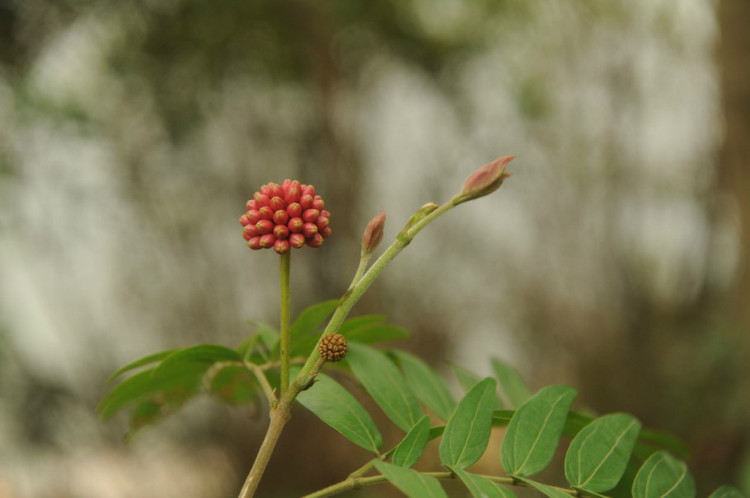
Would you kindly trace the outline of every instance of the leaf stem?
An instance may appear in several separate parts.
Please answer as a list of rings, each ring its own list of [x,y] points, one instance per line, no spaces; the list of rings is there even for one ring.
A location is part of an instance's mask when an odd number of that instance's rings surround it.
[[[290,322],[290,261],[291,253],[290,251],[280,255],[280,356],[281,362],[280,385],[280,392],[283,397],[289,386],[289,372],[291,343]]]
[[[361,488],[379,483],[388,480],[382,475],[378,475],[365,477],[357,476],[353,473],[344,480],[303,496],[302,498],[325,498],[336,495],[345,491]],[[491,481],[507,486],[532,487],[529,483],[509,477],[476,474]],[[421,474],[438,479],[457,479],[456,475],[449,471],[435,471],[433,472],[420,472]],[[573,496],[577,495],[579,491],[556,486],[546,485],[563,493]],[[374,459],[367,463],[372,462],[377,459]],[[602,496],[600,495],[591,495],[594,496]]]
[[[261,367],[250,362],[245,360],[243,364],[257,379],[261,387],[269,402],[272,407],[278,402],[273,389],[269,383]]]
[[[340,482],[304,496],[301,498],[323,498],[335,495],[348,490],[356,489],[386,481],[385,476],[381,475],[365,477],[358,477],[354,478],[350,477]]]

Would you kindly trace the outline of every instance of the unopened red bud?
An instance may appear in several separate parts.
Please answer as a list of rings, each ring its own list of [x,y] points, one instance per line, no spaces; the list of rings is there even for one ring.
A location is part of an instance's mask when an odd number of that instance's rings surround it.
[[[304,222],[301,218],[297,217],[293,218],[289,221],[288,226],[291,232],[298,233],[302,232],[304,226]]]
[[[307,194],[303,194],[300,199],[300,204],[303,210],[309,209],[313,206],[312,205],[314,199],[312,195]]]
[[[275,197],[272,197],[269,203],[269,207],[274,211],[280,210],[285,208],[286,207],[286,203],[282,197],[278,196],[273,196]]]
[[[270,192],[269,197],[276,197],[283,198],[284,194],[283,188],[279,185],[275,183],[271,183],[270,185],[269,183],[270,188]]]
[[[258,211],[261,219],[270,220],[273,218],[274,211],[268,206],[262,206]]]
[[[262,186],[259,190],[260,193],[270,198],[272,196],[271,191],[271,185],[273,184],[267,184]]]
[[[330,218],[331,214],[330,212],[326,210],[322,210],[321,213],[321,215],[326,217],[329,218]]]
[[[260,243],[261,237],[259,235],[248,240],[248,247],[251,249],[256,250],[261,249],[261,247]]]
[[[274,236],[278,239],[286,239],[289,235],[290,232],[288,227],[284,225],[276,225],[273,230],[273,232]]]
[[[256,192],[254,196],[255,206],[257,208],[264,207],[262,206],[267,206],[270,199],[267,195],[260,192]]]
[[[301,189],[301,195],[304,196],[309,195],[314,198],[315,196],[315,190],[314,186],[310,185],[303,185]]]
[[[273,214],[273,222],[277,224],[278,225],[286,225],[288,222],[290,217],[286,211],[282,209],[277,211]]]
[[[326,238],[331,234],[332,230],[330,226],[327,226],[319,232],[323,237],[324,238]]]
[[[244,226],[250,224],[250,219],[249,221],[248,217],[246,213],[239,217],[239,222]]]
[[[257,233],[262,235],[270,233],[273,229],[274,225],[272,221],[264,219],[262,219],[257,222],[255,226]]]
[[[296,190],[298,193],[301,192],[301,187],[302,187],[299,181],[295,180],[285,180],[285,181],[282,185],[284,192],[285,195],[289,194],[291,191]]]
[[[256,223],[261,219],[262,219],[260,212],[258,210],[252,209],[254,210],[249,210],[246,214],[250,223],[254,225]]]
[[[289,236],[288,240],[291,246],[297,248],[301,248],[305,243],[305,237],[300,233],[293,233]]]
[[[313,222],[317,219],[320,214],[319,210],[313,209],[306,209],[302,214],[302,219],[306,222]]]
[[[250,199],[252,200],[248,200],[246,204],[246,210],[251,210],[256,209],[256,205],[254,200]]]
[[[386,217],[386,213],[382,207],[380,213],[373,218],[367,225],[362,238],[362,248],[365,253],[369,253],[375,250],[382,240],[384,232],[384,226]]]
[[[263,235],[261,235],[260,240],[260,247],[264,248],[268,248],[272,247],[275,243],[276,239],[274,235],[270,233]]]
[[[306,243],[311,247],[319,247],[322,245],[324,238],[321,233],[316,233],[311,237],[306,239]]]
[[[258,233],[254,225],[246,225],[243,230],[243,237],[247,240],[248,240],[258,235]]]
[[[325,204],[321,196],[317,195],[313,198],[312,208],[321,211],[323,210]]]
[[[319,230],[323,230],[325,228],[329,225],[329,218],[321,215],[316,219],[315,223]]]
[[[283,254],[287,253],[290,249],[290,245],[289,241],[285,240],[278,240],[274,243],[273,250],[279,254]]]
[[[295,202],[288,205],[286,211],[287,209],[287,212],[291,218],[300,217],[302,213],[302,207],[299,203]]]
[[[503,156],[490,163],[486,164],[471,174],[465,181],[461,192],[458,197],[457,202],[463,202],[484,196],[498,189],[503,182],[510,174],[504,172],[506,165],[516,156]]]
[[[318,233],[318,229],[316,225],[312,223],[307,222],[309,223],[304,223],[302,233],[306,239],[310,238],[314,235]]]
[[[298,203],[301,196],[300,189],[292,185],[288,190],[284,197],[285,201],[289,204]]]

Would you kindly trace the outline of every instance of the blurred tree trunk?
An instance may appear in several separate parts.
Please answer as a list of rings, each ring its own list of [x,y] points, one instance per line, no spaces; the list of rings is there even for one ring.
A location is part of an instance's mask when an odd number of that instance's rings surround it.
[[[720,42],[717,53],[717,60],[719,65],[724,123],[724,140],[719,150],[717,194],[732,200],[730,218],[736,219],[739,235],[739,254],[737,271],[732,285],[720,298],[719,308],[726,310],[729,326],[729,339],[736,349],[734,353],[735,376],[733,380],[735,396],[740,398],[728,415],[729,426],[723,431],[716,427],[716,437],[705,443],[704,447],[696,448],[696,463],[715,477],[723,477],[723,481],[736,482],[739,476],[733,475],[750,448],[750,423],[747,418],[748,399],[740,394],[750,392],[750,362],[746,361],[750,354],[750,69],[750,4],[747,0],[724,0],[717,3],[718,20],[720,29]]]
[[[718,57],[721,68],[721,79],[725,125],[724,143],[720,152],[719,177],[719,186],[722,191],[731,194],[738,210],[741,233],[741,249],[740,266],[736,279],[734,306],[736,314],[743,330],[750,331],[750,252],[750,32],[750,3],[745,0],[725,0],[719,3],[719,19],[721,34],[721,42]],[[748,346],[748,333],[740,335]]]

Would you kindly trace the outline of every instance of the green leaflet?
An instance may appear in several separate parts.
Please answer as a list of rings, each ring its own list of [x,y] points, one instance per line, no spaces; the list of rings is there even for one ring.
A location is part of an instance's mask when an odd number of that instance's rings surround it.
[[[476,383],[480,381],[480,377],[454,364],[452,368],[460,385],[464,391],[469,391]],[[494,405],[495,410],[503,410],[504,405],[498,396],[496,394]]]
[[[378,455],[378,453],[382,445],[382,438],[373,420],[364,408],[346,389],[333,379],[323,374],[318,374],[316,381],[310,389],[301,392],[297,397],[297,401],[313,413],[325,423],[337,431],[352,442]],[[296,376],[300,368],[295,368],[290,372],[292,376]]]
[[[394,353],[404,373],[408,384],[422,402],[439,417],[447,422],[456,406],[456,402],[445,383],[439,375],[421,359],[406,352],[396,351]]]
[[[496,382],[494,378],[486,378],[475,385],[458,404],[453,414],[446,425],[440,445],[439,450],[441,462],[445,465],[452,468],[463,469],[475,463],[483,454],[488,443],[491,431]]]
[[[521,406],[525,401],[531,397],[530,391],[522,379],[517,370],[508,364],[496,358],[492,358],[491,364],[499,383],[500,389],[512,407],[517,408]]]
[[[694,481],[688,471],[685,463],[676,459],[663,450],[653,454],[642,466],[635,478],[632,489],[632,498],[693,498],[696,493]]]
[[[735,488],[726,485],[720,487],[713,492],[708,498],[744,498],[741,492]]]
[[[474,498],[515,498],[515,494],[508,489],[482,476],[476,475],[460,469],[451,469],[452,472],[455,473],[468,489]]]
[[[577,393],[571,387],[559,385],[545,387],[522,405],[513,416],[508,426],[501,448],[501,461],[505,471],[514,476],[530,476],[544,469],[552,459],[568,415],[570,406]]]
[[[112,374],[110,376],[105,382],[110,382],[124,373],[137,368],[143,366],[160,361],[177,350],[178,349],[170,349],[172,350],[167,350],[148,355],[132,362],[120,368]]]
[[[253,325],[257,327],[257,331],[245,339],[236,349],[239,354],[246,360],[256,364],[260,364],[269,361],[271,353],[275,353],[276,357],[273,359],[278,359],[279,350],[278,346],[279,338],[279,332],[272,327],[261,322],[252,322]]]
[[[385,323],[372,323],[354,329],[346,335],[347,339],[351,341],[369,344],[394,340],[404,339],[408,337],[409,333],[406,329]]]
[[[339,333],[351,340],[351,334],[356,333],[357,329],[363,328],[373,324],[381,323],[385,322],[386,318],[384,315],[365,315],[347,319],[342,325],[339,330]]]
[[[197,362],[210,364],[222,361],[241,361],[241,357],[237,351],[220,345],[212,344],[203,344],[177,350],[165,357],[157,368],[157,372],[161,370],[166,370],[181,363],[192,362]]]
[[[290,329],[291,343],[291,350],[290,352],[292,356],[307,355],[315,346],[319,337],[318,330],[329,316],[334,312],[338,305],[338,299],[333,299],[312,305],[303,310],[291,325]]]
[[[392,464],[404,467],[410,467],[418,461],[422,454],[429,440],[430,430],[430,416],[424,415],[409,431],[395,449],[392,459]]]
[[[572,487],[589,491],[600,492],[609,490],[615,487],[624,473],[640,431],[641,425],[639,421],[630,415],[617,413],[597,418],[581,430],[572,441],[566,455],[565,464],[565,472],[566,478]]]
[[[390,482],[410,498],[448,498],[437,479],[423,474],[408,468],[390,464],[380,461],[376,461],[374,465],[379,472]]]
[[[418,400],[406,383],[403,377],[395,365],[381,352],[363,344],[355,343],[350,343],[346,361],[355,375],[385,414],[399,427],[406,432],[423,416]]]

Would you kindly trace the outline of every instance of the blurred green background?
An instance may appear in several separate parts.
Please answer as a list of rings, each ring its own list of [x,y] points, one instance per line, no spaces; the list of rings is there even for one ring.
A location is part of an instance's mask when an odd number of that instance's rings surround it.
[[[292,178],[315,185],[332,214],[333,235],[320,250],[293,253],[293,309],[342,294],[357,265],[362,228],[383,206],[388,213],[387,241],[424,202],[448,200],[471,171],[500,155],[515,154],[511,177],[497,194],[456,209],[427,229],[385,272],[355,312],[382,313],[414,333],[402,346],[420,353],[448,375],[451,362],[488,375],[493,354],[515,364],[534,388],[561,381],[577,388],[581,405],[596,412],[627,411],[652,427],[677,433],[693,446],[690,466],[703,496],[720,483],[732,483],[750,493],[750,34],[750,4],[745,0],[550,0],[219,0],[1,0],[0,5],[0,498],[210,498],[236,495],[265,428],[264,407],[230,409],[208,399],[197,400],[168,421],[123,444],[125,416],[103,425],[93,411],[108,387],[103,381],[118,366],[156,350],[211,341],[233,346],[254,330],[249,319],[278,322],[276,255],[247,251],[237,219],[260,184]],[[343,478],[368,457],[300,409],[280,445],[261,490],[267,496],[298,496]],[[389,496],[382,487],[351,496]]]

